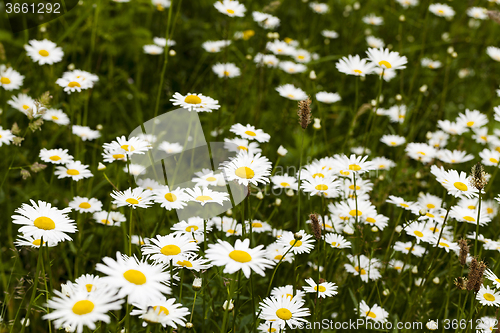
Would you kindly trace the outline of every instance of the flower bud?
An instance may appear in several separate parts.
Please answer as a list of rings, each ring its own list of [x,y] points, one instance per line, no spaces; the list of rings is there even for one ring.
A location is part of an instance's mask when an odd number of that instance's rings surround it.
[[[311,80],[315,80],[317,78],[316,74],[314,70],[312,70],[309,75],[309,77]]]
[[[282,199],[277,198],[275,202],[275,203],[276,206],[280,206],[282,201],[280,200]]]
[[[175,56],[176,55],[176,51],[172,49],[169,51],[169,55],[171,56]]]
[[[402,229],[402,226],[398,225],[399,226],[396,226],[395,230],[397,233],[401,233]]]
[[[435,277],[432,281],[434,282],[432,283],[439,284],[440,282],[440,281],[439,277]]]
[[[256,195],[257,198],[261,200],[264,198],[264,197],[261,191],[259,191]]]
[[[347,234],[352,235],[354,234],[354,230],[348,225],[346,225],[343,230],[343,232]]]
[[[106,167],[103,163],[99,162],[98,166],[98,170],[101,171],[106,169]]]
[[[223,309],[226,310],[228,310],[230,313],[234,308],[234,303],[232,299],[231,299],[229,304],[229,308],[228,305],[228,301],[226,300],[223,305]]]
[[[413,266],[412,271],[413,274],[417,274],[418,272],[418,267],[417,266]]]
[[[288,150],[286,149],[281,145],[280,146],[277,151],[278,155],[282,156],[283,157],[287,154]]]
[[[430,320],[426,323],[426,327],[430,330],[437,330],[438,328],[438,324],[434,320]]]
[[[196,277],[193,282],[192,284],[192,288],[194,291],[198,291],[201,290],[202,286],[202,278],[200,278]]]

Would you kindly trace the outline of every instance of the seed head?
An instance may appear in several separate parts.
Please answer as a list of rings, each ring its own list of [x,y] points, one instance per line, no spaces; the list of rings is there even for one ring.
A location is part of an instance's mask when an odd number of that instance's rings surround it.
[[[469,242],[465,239],[460,239],[458,242],[458,244],[460,248],[459,257],[461,265],[464,266],[466,263],[467,256],[470,250],[468,243]]]
[[[479,161],[477,164],[472,167],[471,172],[471,178],[470,182],[473,187],[480,191],[484,188],[487,183],[486,174],[482,165]]]
[[[480,290],[483,280],[483,276],[485,268],[486,270],[486,265],[483,261],[479,262],[474,258],[473,258],[470,265],[469,270],[470,268],[469,274],[467,280],[466,289],[470,291],[471,290],[475,290],[473,291],[477,292]]]
[[[310,214],[311,224],[314,236],[317,240],[320,240],[321,238],[321,226],[319,222],[319,215],[315,213],[311,213],[313,214]]]
[[[308,97],[306,100],[299,101],[298,104],[298,108],[299,106],[297,113],[299,117],[299,122],[302,128],[306,130],[307,126],[311,123],[311,111],[310,107],[311,101]]]

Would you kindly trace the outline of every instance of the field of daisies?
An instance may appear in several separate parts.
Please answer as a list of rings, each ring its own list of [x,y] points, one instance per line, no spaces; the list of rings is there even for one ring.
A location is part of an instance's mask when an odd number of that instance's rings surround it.
[[[325,0],[321,3],[308,0],[243,1],[229,0],[83,0],[67,14],[34,28],[13,33],[5,16],[6,6],[0,9],[0,333],[55,332],[317,332],[368,331],[387,332],[498,332],[500,297],[500,188],[500,0]]]

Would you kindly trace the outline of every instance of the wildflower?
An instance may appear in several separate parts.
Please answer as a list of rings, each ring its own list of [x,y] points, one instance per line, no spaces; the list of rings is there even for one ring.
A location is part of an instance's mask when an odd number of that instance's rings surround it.
[[[320,298],[324,298],[333,296],[337,294],[337,290],[338,286],[335,285],[335,283],[323,281],[322,283],[320,278],[320,283],[317,283],[311,278],[305,280],[306,282],[309,286],[304,286],[303,288],[305,292],[312,293],[318,293]]]
[[[437,16],[448,18],[452,18],[455,14],[455,12],[452,7],[448,5],[439,3],[435,3],[430,5],[429,8],[430,11]]]
[[[172,234],[164,236],[157,235],[156,238],[151,238],[150,243],[141,248],[142,254],[151,258],[154,262],[168,264],[171,262],[175,262],[182,261],[185,257],[198,251],[198,247],[196,243],[192,242],[189,236],[181,234]]]
[[[296,100],[298,101],[307,99],[308,97],[305,92],[301,89],[300,88],[296,88],[293,84],[286,84],[284,85],[278,86],[276,89],[280,95],[281,96],[292,100]]]
[[[61,47],[57,47],[57,45],[51,41],[45,39],[40,41],[38,40],[30,40],[28,45],[24,45],[24,47],[27,52],[27,54],[32,60],[40,65],[48,64],[51,65],[61,61],[63,57],[64,53]]]
[[[343,57],[336,63],[336,67],[339,72],[349,75],[364,76],[372,73],[374,66],[373,64],[368,62],[368,59],[360,59],[359,55],[354,56],[350,55],[347,57]]]
[[[81,163],[81,161],[69,161],[63,166],[57,166],[54,174],[58,176],[58,179],[66,178],[70,178],[75,181],[78,181],[82,179],[87,178],[93,177],[93,175],[88,169],[89,166]]]
[[[147,190],[138,187],[133,189],[129,188],[122,192],[114,190],[110,195],[114,199],[112,204],[116,204],[119,207],[126,206],[131,207],[135,209],[138,207],[143,208],[147,208],[151,205],[152,195],[151,191]]]
[[[239,68],[233,63],[216,63],[212,68],[212,69],[216,75],[220,78],[232,78],[240,76],[241,72]],[[229,0],[225,0],[223,1],[233,2],[237,2],[236,0],[228,1]]]
[[[244,5],[235,0],[222,0],[214,3],[214,7],[220,12],[230,17],[242,17],[245,15],[246,9]]]
[[[93,198],[91,198],[75,196],[71,202],[69,202],[69,207],[81,213],[85,213],[87,212],[92,213],[96,212],[101,211],[102,207],[102,202],[97,199]]]
[[[270,141],[270,135],[266,133],[262,130],[260,129],[256,129],[255,126],[248,124],[245,126],[243,125],[238,123],[231,126],[230,131],[243,138],[243,139],[254,140],[255,140],[261,143]]]
[[[400,56],[398,52],[394,51],[389,51],[389,49],[379,48],[380,49],[371,48],[366,51],[368,58],[374,65],[379,67],[383,69],[394,69],[394,70],[407,68],[406,67],[407,60],[406,56]]]
[[[292,330],[303,322],[308,322],[303,318],[310,315],[309,309],[303,307],[305,302],[301,299],[294,297],[290,298],[286,297],[277,298],[273,297],[266,297],[259,305],[262,311],[261,310],[260,318],[272,321],[283,330],[287,324]]]
[[[212,110],[216,110],[220,108],[218,101],[210,97],[202,95],[203,94],[188,93],[184,96],[177,92],[176,92],[170,100],[174,106],[180,106],[185,108],[189,111],[206,112],[212,112]]]
[[[11,68],[4,65],[0,65],[0,87],[4,88],[5,90],[10,91],[18,89],[22,86],[24,78],[25,77],[18,72]]]
[[[166,297],[162,296],[148,302],[138,303],[133,303],[133,307],[137,308],[132,310],[131,315],[137,315],[144,320],[142,326],[146,326],[151,323],[151,324],[160,323],[163,327],[170,326],[177,330],[177,325],[181,326],[185,326],[186,322],[186,318],[184,318],[190,314],[188,308],[184,307],[180,303],[176,303],[176,299],[174,298],[167,299]]]
[[[496,292],[493,288],[492,290],[489,286],[484,287],[482,285],[476,295],[476,298],[482,305],[495,306],[497,307],[500,306],[500,293]]]
[[[387,311],[375,303],[372,307],[368,306],[364,300],[362,300],[359,305],[360,317],[365,317],[367,320],[370,319],[376,322],[386,322],[389,315]],[[354,310],[357,311],[357,308]]]
[[[223,165],[223,171],[228,181],[236,180],[240,184],[247,186],[250,184],[257,185],[260,183],[264,184],[269,182],[269,177],[271,170],[271,162],[265,157],[260,155],[260,153],[255,155],[241,151],[236,157]]]

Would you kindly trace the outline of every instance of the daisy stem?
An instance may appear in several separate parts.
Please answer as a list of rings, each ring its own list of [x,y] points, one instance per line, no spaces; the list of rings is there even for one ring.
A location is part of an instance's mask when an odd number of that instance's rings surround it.
[[[133,225],[133,209],[134,208],[130,207],[130,211],[129,226],[129,242],[128,255],[131,256],[132,256],[132,243]]]
[[[273,176],[275,172],[277,167],[279,164],[281,157],[280,155],[279,155],[273,169],[271,173],[271,176]]]
[[[481,190],[479,190],[478,197],[479,195],[478,204],[478,209],[476,225],[475,243],[474,248],[474,256],[475,258],[477,254],[478,242],[479,225],[481,208]]]
[[[42,255],[42,261],[41,265],[42,271],[42,275],[44,283],[46,299],[46,302],[48,302],[49,298],[49,291],[47,283],[45,268],[46,260],[44,260],[43,256],[43,252]],[[50,319],[49,322],[49,332],[52,333],[52,324]],[[43,243],[42,242],[38,250],[44,252],[44,250]],[[49,310],[48,306],[47,309],[47,314],[50,313]],[[47,250],[48,248],[48,241],[47,243]],[[50,261],[49,263],[49,268],[50,266]]]
[[[223,321],[220,332],[223,333],[227,333],[226,329],[228,318],[229,310],[232,297],[232,295],[234,292],[235,281],[232,281],[228,283],[230,283],[230,287],[228,289],[228,294],[226,308],[224,311]],[[241,270],[237,273],[240,274]]]
[[[184,277],[184,269],[181,269],[181,277],[180,284],[179,299],[179,303],[182,303],[182,293]]]
[[[189,322],[192,323],[192,319],[193,317],[194,311],[197,295],[197,291],[195,291],[195,293],[193,301],[192,309],[190,318]]]
[[[299,174],[298,179],[298,199],[297,220],[297,230],[301,230],[301,220],[300,216],[301,200],[301,187],[300,189],[301,181],[301,177],[302,159],[305,134],[305,129],[303,129],[302,132],[301,148],[300,149],[299,167],[298,174]]]
[[[25,317],[25,319],[20,333],[24,333],[29,316],[33,305],[37,290],[39,273],[42,260],[42,252],[40,248],[39,249],[37,264],[34,279],[34,283],[32,293]],[[43,237],[41,237],[40,245],[41,244],[43,244]],[[14,325],[13,324],[12,328],[14,327]],[[11,330],[12,333],[12,329]]]
[[[273,280],[277,270],[280,265],[285,257],[292,249],[295,245],[298,240],[295,240],[293,244],[290,247],[284,254],[280,259],[277,264],[274,270],[266,293],[266,297],[268,297],[270,292]]]
[[[237,287],[236,291],[237,295],[236,301],[234,305],[233,318],[233,332],[236,332],[236,321],[237,319],[240,302],[240,297],[241,291],[240,293],[241,279],[241,269],[240,269],[237,274]]]
[[[252,328],[252,332],[256,331],[255,330],[256,325],[257,321],[255,310],[255,298],[254,291],[253,276],[253,272],[251,272],[250,279],[251,296],[252,304],[252,312],[254,325],[253,323]]]

